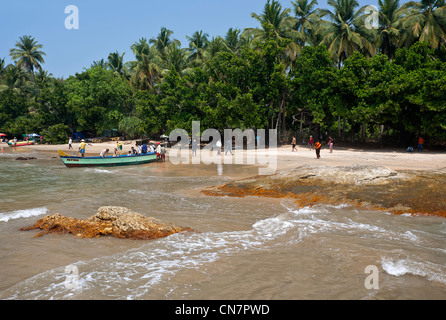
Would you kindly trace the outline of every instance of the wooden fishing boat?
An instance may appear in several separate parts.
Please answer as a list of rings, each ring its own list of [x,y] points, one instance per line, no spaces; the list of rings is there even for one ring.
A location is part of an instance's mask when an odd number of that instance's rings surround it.
[[[13,141],[9,141],[8,144],[11,147],[18,147],[22,146],[33,145],[34,143],[34,141],[17,141],[14,145],[14,142]]]
[[[75,156],[71,156],[59,150],[59,155],[63,163],[68,167],[83,167],[106,166],[115,166],[134,165],[138,165],[153,162],[155,162],[157,159],[156,153],[148,153],[139,155],[135,155],[127,156],[129,155],[111,156],[102,157],[98,156],[83,157]]]

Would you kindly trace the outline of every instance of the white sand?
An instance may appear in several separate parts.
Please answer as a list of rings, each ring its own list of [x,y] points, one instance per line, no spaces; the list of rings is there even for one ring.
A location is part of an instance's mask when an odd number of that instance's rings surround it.
[[[404,150],[390,149],[379,149],[375,150],[365,149],[341,148],[334,148],[332,153],[324,146],[321,152],[321,159],[316,159],[315,150],[310,151],[308,146],[298,146],[296,152],[291,152],[291,145],[286,145],[277,148],[277,170],[289,169],[305,165],[317,164],[338,166],[347,165],[374,165],[387,167],[394,170],[446,170],[446,153],[427,150],[420,152],[409,153]],[[105,142],[87,144],[86,155],[98,155],[103,149],[109,148],[111,153],[116,146],[116,142]],[[53,151],[57,157],[57,150],[62,150],[72,155],[73,150],[68,150],[68,144],[62,145],[37,145],[26,147],[34,150],[47,151]],[[135,141],[124,141],[122,153],[126,153],[130,150],[131,146],[136,146]],[[246,155],[254,156],[253,151],[246,151],[236,151],[242,152]],[[74,152],[78,150],[79,142],[73,143]],[[223,159],[231,156],[225,155],[223,150],[222,155]]]

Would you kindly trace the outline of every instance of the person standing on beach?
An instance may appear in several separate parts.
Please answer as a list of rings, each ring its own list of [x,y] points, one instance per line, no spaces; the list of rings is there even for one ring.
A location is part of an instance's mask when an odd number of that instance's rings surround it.
[[[229,151],[232,156],[232,146],[231,141],[229,138],[227,141],[227,147],[225,152],[225,156],[228,152]]]
[[[192,144],[192,152],[193,156],[195,156],[197,151],[197,141],[194,137]]]
[[[85,155],[85,152],[86,144],[84,139],[82,139],[79,147],[79,151],[82,157],[86,156]]]
[[[333,147],[333,143],[334,141],[332,137],[330,135],[329,140],[327,144],[329,146],[330,152],[331,153],[332,153]]]
[[[160,160],[161,160],[161,146],[159,142],[158,141],[156,150],[157,156],[157,161]]]
[[[69,149],[73,149],[72,144],[72,138],[70,137],[68,142],[69,148]]]
[[[313,150],[314,148],[314,140],[312,136],[310,135],[309,141],[308,143],[310,147],[310,150]]]
[[[321,158],[320,157],[320,155],[321,145],[319,141],[316,141],[315,146],[315,148],[317,159]]]
[[[419,137],[418,142],[418,146],[417,150],[421,152],[423,151],[423,149],[424,139],[421,137]]]
[[[222,148],[221,140],[219,139],[216,144],[217,150],[217,155],[221,155],[221,146]]]
[[[292,143],[292,152],[297,151],[296,146],[296,139],[293,135],[292,141],[291,145]]]

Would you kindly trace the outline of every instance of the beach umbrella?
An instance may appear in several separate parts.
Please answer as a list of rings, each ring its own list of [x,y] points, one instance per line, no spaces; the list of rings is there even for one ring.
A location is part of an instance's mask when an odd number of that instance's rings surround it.
[[[3,137],[7,135],[3,133],[0,133],[0,137]]]
[[[29,137],[39,137],[39,135],[35,133],[31,133],[33,134],[29,134]]]

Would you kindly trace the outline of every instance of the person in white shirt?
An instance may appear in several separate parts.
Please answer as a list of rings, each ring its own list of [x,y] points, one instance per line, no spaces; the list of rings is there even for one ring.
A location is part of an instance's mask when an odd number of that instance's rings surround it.
[[[107,149],[102,150],[100,154],[100,158],[101,156],[102,158],[106,156],[107,154],[108,156],[109,151],[108,147]]]

